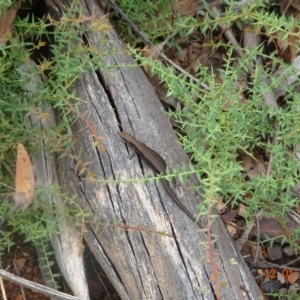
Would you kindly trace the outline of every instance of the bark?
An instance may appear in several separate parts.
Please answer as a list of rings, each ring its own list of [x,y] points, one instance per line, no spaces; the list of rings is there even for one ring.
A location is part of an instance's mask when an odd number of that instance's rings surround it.
[[[71,195],[77,195],[78,205],[94,214],[86,228],[85,239],[96,258],[122,299],[214,299],[219,291],[221,299],[259,299],[261,294],[249,270],[233,243],[220,219],[216,216],[211,229],[216,240],[213,244],[207,233],[201,231],[172,201],[162,186],[153,182],[144,185],[137,183],[127,185],[123,183],[104,185],[100,180],[137,178],[150,174],[148,166],[138,156],[130,157],[133,151],[119,136],[120,129],[129,132],[160,154],[165,160],[170,169],[177,169],[190,162],[178,142],[170,124],[154,91],[144,74],[139,68],[125,67],[103,68],[96,72],[83,74],[73,87],[81,101],[78,107],[81,117],[70,126],[73,134],[78,136],[74,146],[74,155],[80,155],[82,162],[88,162],[89,177],[86,173],[79,175],[76,161],[68,156],[58,161],[58,176],[61,188]],[[107,32],[86,32],[86,38],[91,47],[98,48],[100,53],[106,53],[112,45],[115,49],[111,55],[98,56],[102,63],[110,66],[133,65],[132,58],[126,54],[126,48],[113,28]],[[188,184],[175,187],[175,193],[188,209],[196,215],[195,205],[201,203],[202,199],[187,188],[196,182],[193,177]],[[105,15],[94,1],[81,2],[83,10],[99,19]],[[119,225],[109,226],[115,219],[124,225],[140,228],[133,231],[122,231]],[[61,10],[54,2],[46,1],[56,13]],[[211,277],[214,265],[219,276],[215,281]],[[168,232],[172,237],[161,235],[158,231]],[[209,260],[207,246],[212,246]],[[62,5],[68,7],[69,3],[62,1]],[[211,214],[218,215],[213,209]],[[155,233],[146,231],[151,228]]]

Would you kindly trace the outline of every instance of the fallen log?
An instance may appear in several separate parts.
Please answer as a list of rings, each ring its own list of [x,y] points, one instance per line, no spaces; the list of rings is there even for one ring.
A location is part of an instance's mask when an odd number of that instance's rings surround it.
[[[152,181],[144,185],[138,182],[128,185],[123,182],[113,183],[111,179],[127,179],[151,175],[148,165],[137,157],[131,158],[132,151],[119,136],[120,131],[129,132],[163,157],[170,169],[178,169],[189,162],[187,155],[183,152],[155,93],[144,74],[139,68],[123,67],[102,68],[95,72],[83,74],[77,81],[72,89],[81,100],[77,110],[82,117],[71,124],[72,133],[78,137],[74,145],[74,157],[80,155],[82,162],[89,163],[88,174],[78,172],[77,162],[72,158],[66,156],[58,161],[58,175],[60,186],[71,195],[77,195],[78,204],[93,215],[86,227],[84,237],[91,250],[122,299],[259,299],[261,294],[241,255],[236,251],[233,243],[220,219],[216,215],[212,225],[207,226],[205,219],[201,221],[209,230],[201,230],[171,199],[161,184],[157,185]],[[106,32],[86,31],[86,39],[91,47],[99,49],[99,53],[106,53],[113,44],[115,51],[109,55],[99,57],[103,66],[113,66],[132,65],[132,58],[127,54],[123,42],[113,28]],[[202,199],[183,185],[173,189],[178,197],[192,214],[196,215],[195,205],[201,203]],[[99,19],[105,15],[96,3],[91,0],[80,4],[88,16],[92,15]],[[57,17],[70,2],[64,1],[57,5],[49,0],[47,2]],[[185,186],[194,185],[195,179],[191,177],[189,183]],[[90,22],[84,22],[87,29]],[[103,43],[104,34],[107,42]],[[213,243],[211,233],[215,239]],[[217,215],[213,209],[212,214]]]

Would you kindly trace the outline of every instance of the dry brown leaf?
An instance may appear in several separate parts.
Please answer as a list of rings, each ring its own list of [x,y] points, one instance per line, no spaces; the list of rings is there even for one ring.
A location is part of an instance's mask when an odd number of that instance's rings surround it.
[[[233,221],[239,212],[239,209],[235,209],[237,210],[232,210],[221,215],[222,220],[226,223],[229,223]]]
[[[21,258],[17,260],[16,259],[16,263],[18,270],[21,270],[24,266],[26,262],[26,259],[25,258]]]
[[[298,52],[297,50],[299,39],[298,35],[294,36],[296,35],[294,34],[298,32],[293,32],[286,38],[288,39],[283,40],[277,39],[277,45],[279,49],[278,50],[278,55],[282,58],[285,63],[291,63],[296,57]]]
[[[180,1],[175,1],[176,3],[175,5],[178,9],[178,13],[181,15],[191,14],[195,14],[197,11],[197,5],[199,2],[199,0],[178,0]]]
[[[15,186],[16,192],[14,196],[14,199],[17,205],[21,207],[23,211],[30,205],[34,197],[35,184],[34,171],[32,163],[27,151],[23,145],[20,142],[18,145],[17,156],[16,167]]]
[[[228,209],[226,204],[221,200],[219,200],[215,206],[215,207],[217,210],[219,214],[223,213]]]
[[[258,260],[264,260],[264,257],[261,246],[258,246],[257,243],[253,242],[249,240],[243,245],[243,246],[241,250],[241,254],[245,257],[246,256],[253,258],[256,256],[257,248],[257,247],[259,248],[258,253]]]
[[[295,206],[295,210],[297,214],[300,214],[300,204],[298,203],[296,203]]]
[[[246,173],[250,179],[253,177],[258,176],[261,174],[266,174],[267,172],[267,167],[261,156],[256,152],[255,151],[253,157],[249,156],[247,153],[242,150],[239,150],[239,152],[242,158],[243,167],[244,167]]]
[[[166,7],[167,6],[161,5],[157,5],[156,8],[156,14],[155,12],[153,18],[157,18],[158,14],[162,9],[165,12],[169,11],[173,13],[169,15],[171,16],[167,18],[163,21],[158,21],[155,25],[158,28],[164,26],[165,26],[166,22],[173,25],[173,21],[176,16],[191,15],[195,15],[200,7],[196,4],[199,4],[199,0],[179,0],[175,1],[173,0],[171,4]],[[147,31],[151,29],[153,29],[153,24],[150,23],[147,27]]]
[[[142,57],[149,58],[147,57],[151,57],[153,60],[157,60],[166,42],[161,42],[160,44],[154,45],[150,47],[145,47],[142,51]],[[151,73],[151,68],[146,66],[142,66],[143,69],[154,88],[159,85],[161,81],[158,76],[159,75],[154,75],[154,77]]]
[[[142,52],[142,56],[145,57],[150,57],[154,60],[158,59],[160,54],[161,53],[164,46],[166,42],[167,41],[164,41],[160,43],[149,47],[148,46],[143,49]]]
[[[275,218],[262,218],[259,222],[260,231],[260,235],[261,239],[270,238],[275,238],[275,242],[280,242],[285,233],[282,228],[278,222]],[[289,219],[288,219],[285,225],[288,230],[290,229],[293,230],[297,230],[299,227],[297,223]],[[257,229],[255,229],[253,234],[257,235]],[[300,235],[299,234],[298,237],[298,241],[300,237]]]
[[[185,48],[183,48],[179,51],[176,51],[175,55],[175,59],[176,58],[180,61],[181,67],[187,71],[192,70],[194,74],[198,69],[200,63],[200,65],[204,65],[203,61],[207,62],[208,56],[209,58],[210,51],[205,51],[202,46],[199,42],[193,42]],[[205,57],[202,62],[197,58],[204,53],[205,52]],[[194,67],[195,64],[195,69]]]
[[[245,205],[241,204],[239,204],[239,215],[245,218],[246,218],[247,214],[247,209]]]
[[[237,231],[236,227],[235,227],[231,225],[227,225],[226,227],[228,232],[232,238],[233,237],[236,235]]]
[[[0,45],[1,45],[5,44],[10,37],[11,37],[13,24],[15,18],[17,13],[20,6],[20,1],[18,1],[2,15],[0,15]]]
[[[294,284],[299,278],[300,277],[300,273],[295,271],[292,272],[291,271],[287,279],[290,284]]]

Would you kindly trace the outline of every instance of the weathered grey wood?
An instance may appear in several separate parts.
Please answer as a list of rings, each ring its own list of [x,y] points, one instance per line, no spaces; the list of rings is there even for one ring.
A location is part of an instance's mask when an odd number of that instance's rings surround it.
[[[51,242],[56,258],[62,274],[75,296],[82,300],[90,300],[89,295],[84,266],[82,252],[81,241],[77,231],[66,219],[59,219],[57,226],[61,229],[60,235],[52,235]],[[55,186],[59,187],[56,166],[54,156],[45,151],[45,140],[40,140],[39,149],[36,156],[32,159],[35,167],[35,176],[37,180],[36,184],[38,188],[42,188],[46,189]],[[48,114],[49,118],[44,120],[38,118],[34,112],[29,115],[28,122],[32,127],[37,126],[46,131],[56,125],[54,113],[50,106],[36,109],[43,109],[45,114]],[[49,193],[45,197],[50,207],[52,207],[58,212],[64,209],[62,197],[54,196]],[[26,86],[28,93],[35,93],[36,85],[41,84],[41,80],[36,74]],[[23,70],[25,74],[30,74],[30,69],[34,66],[33,62],[30,61],[25,65],[20,66]],[[41,265],[41,270],[46,283],[51,278],[43,271],[45,270]],[[52,294],[51,300],[61,299],[54,294]],[[40,249],[36,249],[40,258],[42,254]],[[51,284],[50,287],[55,288]]]
[[[94,177],[79,176],[75,168],[75,161],[67,157],[60,160],[58,166],[58,173],[61,186],[72,195],[78,195],[78,204],[94,214],[95,218],[87,227],[85,238],[98,261],[123,299],[215,299],[215,285],[210,281],[211,267],[206,248],[200,245],[207,246],[208,238],[172,201],[162,186],[152,182],[146,185],[138,183],[127,185],[123,183],[105,185],[99,181],[114,178],[128,179],[150,174],[148,166],[136,156],[131,158],[132,149],[125,144],[119,136],[120,129],[127,131],[156,151],[164,158],[172,170],[190,162],[178,143],[175,135],[150,84],[140,69],[127,67],[109,68],[102,67],[98,74],[90,73],[81,76],[74,87],[76,94],[81,100],[79,107],[81,116],[71,127],[73,133],[80,136],[75,143],[75,155],[80,155],[83,162],[89,162],[89,172],[93,173]],[[218,269],[221,299],[259,299],[261,294],[252,276],[239,254],[235,250],[232,242],[218,217],[211,229],[218,238],[213,247],[215,263]],[[99,59],[105,65],[132,65],[132,58],[126,54],[126,50],[121,40],[112,28],[109,32],[87,32],[87,39],[93,48],[99,49]],[[201,199],[189,190],[187,185],[174,188],[177,195],[192,212],[196,213],[195,204],[200,203]],[[116,226],[103,226],[103,224],[111,224],[115,220],[123,221],[125,225],[168,232],[174,237],[168,237],[140,230],[130,231],[122,231]],[[96,3],[91,1],[81,3],[83,9],[100,18],[103,14]],[[101,136],[104,150],[94,146]],[[112,46],[116,49],[110,56],[102,56]],[[97,230],[95,221],[102,225]],[[62,3],[68,7],[67,2]],[[106,41],[102,42],[105,35]]]
[[[82,241],[79,236],[78,231],[67,219],[59,218],[57,226],[58,230],[60,230],[60,234],[54,235],[51,236],[51,243],[54,250],[56,259],[62,274],[72,291],[74,295],[83,300],[90,300],[83,260],[83,255]],[[53,155],[44,150],[44,141],[41,141],[40,148],[34,161],[36,170],[37,184],[39,188],[51,188],[51,186],[56,186],[59,190],[59,184],[58,180],[55,160]],[[64,201],[59,195],[55,196],[49,194],[45,196],[49,204],[56,212],[60,212],[64,210]],[[49,114],[49,119],[46,121],[38,121],[33,114],[30,117],[33,124],[40,122],[40,126],[45,130],[49,129],[55,125],[54,118],[54,114],[51,108],[49,107],[45,112]]]

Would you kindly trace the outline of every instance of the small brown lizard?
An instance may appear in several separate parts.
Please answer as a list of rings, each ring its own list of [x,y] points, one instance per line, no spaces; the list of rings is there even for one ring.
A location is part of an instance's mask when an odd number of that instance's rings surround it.
[[[138,153],[149,165],[154,172],[160,174],[165,174],[166,168],[166,163],[158,153],[148,147],[144,144],[136,140],[133,136],[128,133],[124,132],[120,132],[120,136],[128,143],[135,148]],[[169,195],[177,205],[178,207],[182,209],[189,218],[196,224],[196,220],[193,216],[180,201],[172,190],[167,180],[163,178],[161,180],[163,185],[165,189]],[[202,227],[199,223],[197,224]]]

